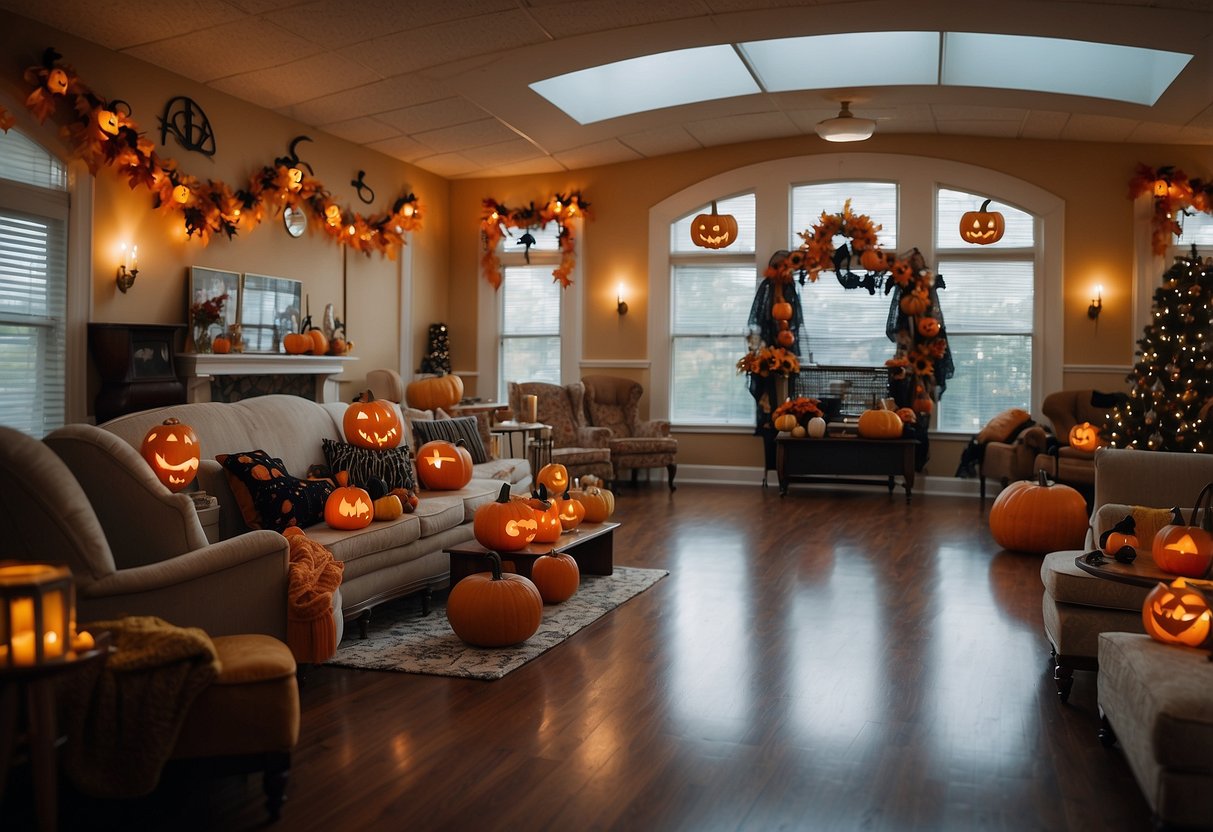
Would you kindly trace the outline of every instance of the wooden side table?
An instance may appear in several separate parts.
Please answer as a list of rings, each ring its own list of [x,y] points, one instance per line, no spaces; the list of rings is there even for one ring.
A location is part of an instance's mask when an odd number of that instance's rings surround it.
[[[918,441],[910,439],[869,439],[852,437],[793,438],[790,434],[780,433],[776,439],[776,466],[781,496],[786,495],[789,484],[794,481],[807,482],[837,482],[873,485],[880,481],[854,479],[854,475],[874,475],[887,477],[887,485],[890,495],[894,489],[895,474],[902,475],[907,503],[911,500],[913,483],[915,478],[915,448]]]
[[[541,438],[542,432],[546,429],[550,434],[551,426],[538,422],[503,421],[490,426],[491,433],[504,435],[509,443],[508,456],[512,458],[519,458],[514,449],[514,437],[519,434],[523,440],[522,455],[527,455],[529,444]],[[502,449],[503,455],[506,449]]]

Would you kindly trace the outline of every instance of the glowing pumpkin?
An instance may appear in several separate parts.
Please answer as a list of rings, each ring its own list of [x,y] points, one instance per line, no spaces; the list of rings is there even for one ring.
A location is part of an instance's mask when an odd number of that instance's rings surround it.
[[[368,526],[374,518],[373,502],[368,492],[360,487],[348,485],[348,473],[343,471],[336,475],[337,486],[326,500],[324,512],[325,522],[332,528],[340,530],[356,530]]]
[[[580,575],[579,568],[574,558],[565,553],[551,552],[536,559],[532,566],[531,578],[545,603],[560,603],[573,596],[578,589]]]
[[[141,454],[162,484],[174,492],[181,491],[193,481],[198,471],[200,456],[200,445],[193,429],[174,418],[168,418],[161,424],[150,429],[145,436],[141,445]]]
[[[1206,576],[1213,564],[1213,535],[1201,527],[1195,526],[1187,526],[1174,523],[1162,527],[1155,535],[1152,545],[1152,556],[1157,566],[1164,571],[1185,577],[1202,578]]]
[[[1093,452],[1102,445],[1101,429],[1088,422],[1084,422],[1074,426],[1070,431],[1068,436],[1070,446],[1083,451]]]
[[[560,517],[559,507],[554,500],[549,500],[546,486],[540,484],[530,499],[526,501],[534,512],[537,525],[537,532],[532,542],[546,544],[554,543],[558,540],[563,530]]]
[[[1160,582],[1146,597],[1143,604],[1142,615],[1145,632],[1162,643],[1183,645],[1196,648],[1207,646],[1213,625],[1213,613],[1210,609],[1208,600],[1203,594],[1187,584],[1183,578],[1177,578],[1169,585]]]
[[[574,529],[581,523],[585,515],[585,509],[583,504],[575,498],[571,497],[567,489],[562,496],[556,499],[562,529],[566,531]]]
[[[503,483],[496,501],[480,506],[473,517],[473,530],[476,540],[488,549],[507,552],[520,550],[532,541],[539,529],[533,510],[524,500],[510,500],[510,483]]]
[[[541,468],[535,478],[536,483],[544,485],[550,494],[561,494],[568,490],[570,483],[567,468],[563,464],[549,463]]]
[[[1005,217],[999,212],[988,210],[991,200],[987,199],[982,204],[978,211],[965,212],[960,220],[959,231],[962,240],[971,244],[986,245],[997,242],[1003,237],[1005,230]]]
[[[1011,483],[998,496],[990,509],[989,524],[994,540],[1005,549],[1039,554],[1068,549],[1080,549],[1087,530],[1087,510],[1085,500],[1078,491],[1066,485],[1049,483],[1043,471],[1039,471],[1037,481],[1024,480]]]
[[[452,588],[448,596],[446,613],[452,629],[460,639],[475,646],[490,647],[506,646],[523,642],[536,632],[542,620],[543,599],[532,581],[518,574],[503,574],[500,557],[493,551],[488,556],[491,562],[491,572],[478,573],[465,577]]]
[[[417,452],[416,461],[417,473],[425,487],[436,490],[455,490],[463,488],[471,480],[473,463],[470,454],[460,441],[453,443],[443,440],[434,440],[421,446]]]
[[[49,71],[46,81],[45,86],[52,94],[61,95],[66,93],[69,83],[68,75],[62,68],[54,68]]]
[[[398,446],[402,436],[401,421],[398,413],[388,400],[377,400],[369,389],[362,393],[347,407],[342,421],[343,429],[346,439],[350,444],[369,449],[384,449]]]
[[[119,128],[119,120],[117,114],[112,111],[101,108],[97,110],[95,114],[95,121],[98,128],[101,132],[107,136],[112,136],[117,135]]]
[[[718,214],[716,201],[711,203],[711,214],[699,214],[693,218],[690,228],[691,240],[696,246],[712,249],[720,249],[731,245],[736,239],[738,231],[737,221],[734,216]]]

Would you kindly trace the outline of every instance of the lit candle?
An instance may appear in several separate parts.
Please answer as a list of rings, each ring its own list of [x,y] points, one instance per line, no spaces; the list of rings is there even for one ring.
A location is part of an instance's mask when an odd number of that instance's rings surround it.
[[[537,395],[526,395],[524,398],[524,414],[528,422],[533,423],[537,422]]]
[[[127,270],[134,273],[138,268],[138,248],[136,244],[130,248],[130,254],[128,259]]]
[[[34,665],[36,658],[34,632],[28,632],[14,633],[12,639],[13,665]]]
[[[77,652],[84,652],[91,650],[95,647],[95,640],[89,632],[85,631],[77,634],[73,641],[73,649]]]

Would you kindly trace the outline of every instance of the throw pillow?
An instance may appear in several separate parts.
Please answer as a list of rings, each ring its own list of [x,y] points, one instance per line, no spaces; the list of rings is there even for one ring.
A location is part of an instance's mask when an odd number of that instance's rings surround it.
[[[491,412],[479,412],[470,415],[475,419],[482,446],[486,451],[486,460],[496,458],[491,451],[493,445],[491,427]],[[441,420],[456,418],[451,415],[441,408],[437,408],[435,418]]]
[[[215,458],[225,470],[229,484],[239,506],[246,525],[253,529],[268,529],[280,532],[291,526],[307,527],[323,520],[325,503],[332,490],[331,482],[315,480],[303,480],[290,476],[281,460],[270,456],[263,449],[237,453],[220,455]]]
[[[1031,418],[1028,412],[1018,408],[1012,408],[1001,413],[991,419],[978,435],[978,443],[997,442],[1009,442],[1031,423]]]
[[[1093,528],[1093,536],[1096,542],[1102,533],[1121,521],[1127,515],[1132,515],[1135,522],[1135,533],[1144,551],[1149,552],[1154,538],[1159,529],[1171,522],[1172,508],[1156,508],[1118,504],[1105,504],[1097,511]],[[1188,517],[1190,512],[1184,509],[1184,516]]]
[[[481,464],[489,460],[478,431],[475,418],[469,416],[428,421],[414,420],[413,425],[419,447],[429,441],[442,440],[453,442],[462,439],[472,458],[473,464]]]
[[[346,443],[324,438],[322,442],[323,452],[330,471],[335,474],[342,471],[348,472],[350,483],[363,487],[372,478],[382,479],[390,489],[401,488],[416,490],[416,479],[410,450],[406,443],[395,448],[379,450],[362,448]]]

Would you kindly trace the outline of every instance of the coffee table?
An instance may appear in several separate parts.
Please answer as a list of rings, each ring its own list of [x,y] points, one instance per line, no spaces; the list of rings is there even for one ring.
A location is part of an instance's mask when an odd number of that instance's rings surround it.
[[[519,551],[499,553],[504,569],[530,578],[533,562],[540,556],[555,552],[567,554],[573,557],[583,575],[611,575],[613,571],[613,534],[619,523],[610,521],[599,523],[584,523],[573,530],[563,533],[554,544],[532,544]],[[450,557],[450,582],[452,586],[469,575],[490,570],[488,554],[491,550],[473,540],[445,549]]]

